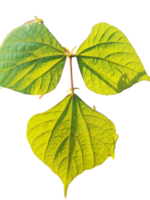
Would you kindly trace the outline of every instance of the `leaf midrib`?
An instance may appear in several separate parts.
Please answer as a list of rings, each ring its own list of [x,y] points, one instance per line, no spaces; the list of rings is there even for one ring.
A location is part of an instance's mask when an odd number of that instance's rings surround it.
[[[93,58],[97,59],[104,60],[113,64],[118,65],[122,67],[126,68],[139,74],[141,74],[141,72],[138,72],[133,69],[129,68],[128,67],[123,65],[109,60],[105,58],[100,57],[90,56],[79,55],[76,57],[81,57],[85,58],[83,57],[88,58]],[[83,59],[82,61],[84,62]],[[140,61],[139,63],[141,64]],[[92,69],[91,66],[90,68]],[[87,65],[87,64],[86,63],[86,65]]]

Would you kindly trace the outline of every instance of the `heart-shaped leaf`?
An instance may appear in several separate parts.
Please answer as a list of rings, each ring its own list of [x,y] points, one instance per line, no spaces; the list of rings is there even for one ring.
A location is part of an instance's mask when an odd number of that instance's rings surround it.
[[[17,28],[10,33],[5,39],[0,49],[0,85],[22,93],[36,95],[41,95],[47,93],[51,91],[55,88],[57,84],[60,79],[65,62],[66,58],[64,54],[65,50],[63,48],[55,38],[43,24],[39,22],[35,22],[31,23],[27,23],[24,25]]]
[[[69,95],[53,108],[43,113],[34,116],[28,121],[27,136],[28,140],[35,155],[41,160],[48,166],[60,177],[64,185],[64,193],[66,197],[67,188],[69,184],[76,176],[80,174],[85,170],[87,170],[101,164],[111,155],[114,159],[114,154],[115,144],[118,136],[117,136],[114,125],[111,121],[101,114],[94,109],[92,109],[85,104],[77,95]]]
[[[91,33],[88,37],[79,48],[76,55],[81,73],[85,83],[88,88],[93,91],[100,94],[109,95],[118,93],[138,82],[144,80],[149,80],[150,82],[150,77],[146,73],[144,68],[137,54],[132,46],[124,34],[119,30],[115,27],[105,23],[99,23],[93,27]]]

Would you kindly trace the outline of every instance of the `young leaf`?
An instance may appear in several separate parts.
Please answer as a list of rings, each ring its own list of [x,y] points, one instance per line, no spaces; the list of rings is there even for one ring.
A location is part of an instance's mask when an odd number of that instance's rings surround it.
[[[150,77],[146,73],[144,68],[137,54],[132,46],[124,34],[120,30],[115,27],[105,23],[99,23],[93,27],[91,33],[88,37],[79,48],[76,54],[80,70],[85,83],[88,88],[93,91],[100,94],[109,95],[115,94],[120,92],[138,82],[144,80],[149,80],[150,82]]]
[[[103,115],[94,110],[89,107],[76,95],[69,95],[53,108],[43,113],[35,115],[29,120],[27,130],[27,137],[33,151],[36,156],[41,160],[48,166],[60,177],[64,185],[64,193],[66,197],[67,188],[69,184],[76,176],[80,174],[85,170],[87,170],[101,164],[111,155],[114,159],[114,154],[115,144],[118,136],[116,133],[115,128],[113,123]]]
[[[60,79],[65,62],[66,58],[64,54],[65,50],[64,49],[55,38],[49,31],[45,26],[45,25],[33,19],[34,22],[29,23],[25,23],[24,25],[19,27],[14,30],[9,34],[8,34],[0,48],[0,85],[22,93],[36,95],[40,95],[45,94],[53,90],[56,86]]]

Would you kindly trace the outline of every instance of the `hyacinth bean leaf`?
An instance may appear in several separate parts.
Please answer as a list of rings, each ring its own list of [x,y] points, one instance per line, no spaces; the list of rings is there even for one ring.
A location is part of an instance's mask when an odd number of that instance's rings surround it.
[[[127,38],[120,30],[115,27],[105,23],[99,23],[93,27],[91,33],[85,41],[81,45],[77,51],[76,55],[78,62],[81,73],[85,83],[88,88],[96,93],[107,95],[111,95],[122,92],[125,89],[130,87],[134,84],[140,81],[146,80],[150,81],[150,77],[147,74],[145,70],[141,61],[136,52]]]
[[[65,63],[66,57],[64,53],[65,51],[63,47],[59,43],[43,23],[43,21],[33,20],[15,29],[9,34],[8,34],[0,48],[0,86],[4,87],[26,94],[36,95],[40,95],[48,93],[54,89],[57,85],[60,79],[63,69]]]
[[[64,195],[66,196],[68,186],[73,179],[84,171],[95,167],[101,164],[110,156],[114,159],[114,152],[116,141],[118,137],[115,130],[114,124],[107,118],[103,115],[88,106],[75,94],[72,96],[69,94],[59,103],[55,106],[49,110],[40,114],[35,115],[29,120],[27,128],[27,137],[31,147],[35,155],[41,160],[55,173],[59,176],[62,181],[64,185]]]

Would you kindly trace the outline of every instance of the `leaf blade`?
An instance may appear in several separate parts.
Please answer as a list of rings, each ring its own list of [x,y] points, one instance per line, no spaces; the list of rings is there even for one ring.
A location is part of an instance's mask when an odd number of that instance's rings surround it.
[[[105,23],[99,23],[93,27],[91,33],[87,39],[83,42],[77,51],[77,59],[82,76],[87,87],[91,90],[97,93],[106,95],[110,95],[118,93],[130,87],[134,84],[140,81],[145,80],[150,81],[150,78],[147,74],[136,52],[124,34],[120,30],[115,27]]]
[[[96,111],[87,106],[77,95],[72,96],[68,95],[66,98],[54,107],[46,112],[34,116],[28,121],[27,136],[28,140],[35,155],[40,159],[56,173],[61,179],[64,185],[64,195],[66,196],[68,186],[73,179],[84,171],[92,168],[103,163],[110,155],[114,157],[115,144],[118,136],[117,135],[113,123],[104,116]]]
[[[57,85],[60,79],[62,72],[66,59],[64,52],[65,52],[63,48],[55,38],[43,24],[36,22],[21,26],[13,30],[5,39],[0,49],[0,85],[19,92],[27,94],[40,95],[47,93],[53,90]],[[46,72],[49,72],[49,75],[43,76]],[[45,83],[42,84],[42,79],[45,79]],[[56,63],[60,58],[61,62]],[[41,79],[41,87],[40,85],[40,81]]]

